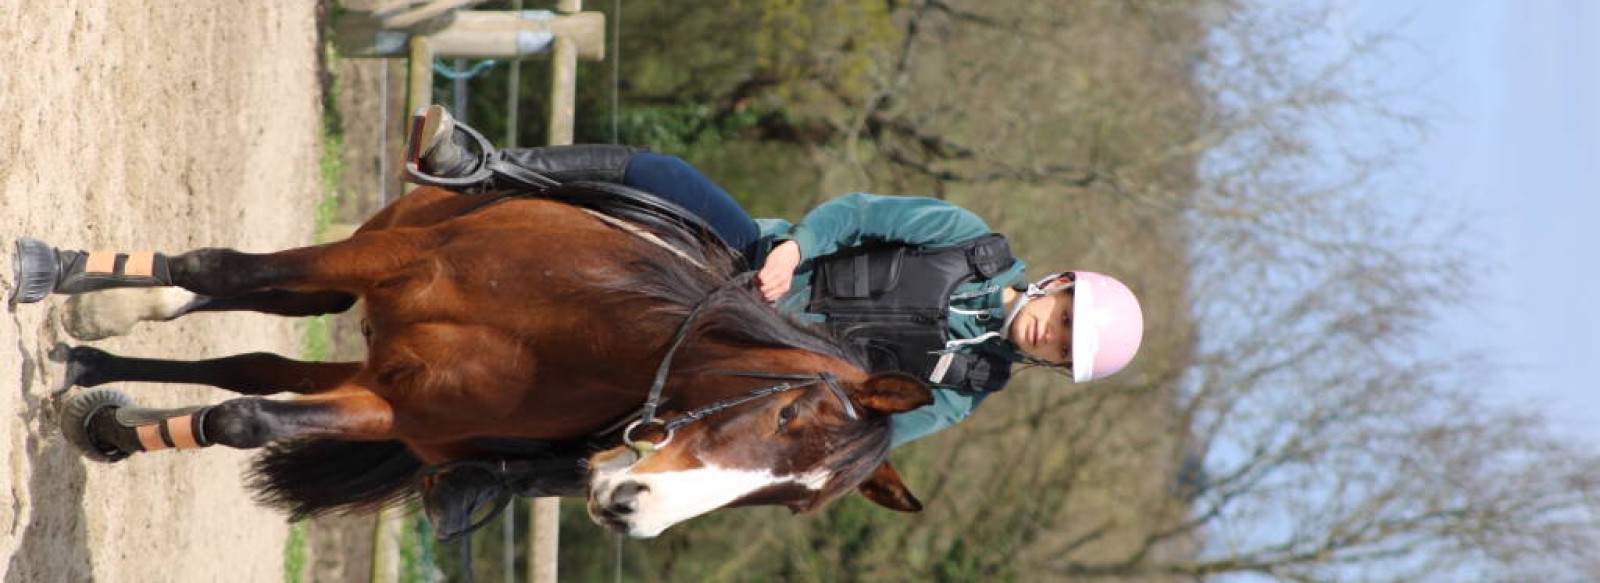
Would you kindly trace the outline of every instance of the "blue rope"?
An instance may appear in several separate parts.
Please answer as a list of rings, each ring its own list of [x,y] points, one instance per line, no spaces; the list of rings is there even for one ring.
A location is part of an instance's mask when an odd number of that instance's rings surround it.
[[[493,59],[487,59],[479,61],[464,71],[460,71],[446,64],[443,60],[436,57],[433,64],[434,73],[451,80],[470,79],[482,74],[499,63]]]

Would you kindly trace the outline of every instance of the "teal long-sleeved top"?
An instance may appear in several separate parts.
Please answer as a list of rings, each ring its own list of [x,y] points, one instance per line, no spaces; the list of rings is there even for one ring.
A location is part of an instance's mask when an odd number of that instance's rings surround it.
[[[802,255],[790,291],[776,303],[780,310],[815,322],[825,321],[825,316],[807,312],[815,259],[876,240],[936,249],[962,244],[992,233],[985,222],[972,212],[942,200],[920,197],[905,197],[855,193],[824,202],[794,224],[778,219],[759,219],[762,237],[774,245],[786,240],[796,241]],[[1005,315],[1003,289],[1023,283],[1024,262],[1018,260],[1013,266],[992,279],[967,282],[955,288],[948,321],[949,350],[964,352],[985,352],[1016,360],[1018,354],[1014,346],[1000,335]],[[934,384],[934,404],[893,416],[893,446],[898,446],[946,428],[967,418],[988,395]]]

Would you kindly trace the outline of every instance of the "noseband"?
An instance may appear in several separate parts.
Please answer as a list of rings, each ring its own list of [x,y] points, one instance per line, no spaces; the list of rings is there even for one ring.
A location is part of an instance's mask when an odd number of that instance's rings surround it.
[[[839,402],[850,420],[859,420],[859,415],[835,376],[825,371],[814,374],[792,373],[774,373],[735,370],[713,371],[707,374],[778,380],[785,382],[753,390],[744,395],[726,399],[682,413],[670,420],[664,420],[656,416],[673,358],[685,341],[695,321],[705,310],[715,296],[724,290],[749,284],[755,273],[745,271],[712,291],[695,305],[679,328],[667,352],[659,365],[648,396],[638,419],[626,427],[622,434],[623,441],[642,457],[668,444],[676,429],[732,407],[784,392],[824,384]],[[634,431],[641,428],[652,429],[664,435],[659,442],[635,438]]]

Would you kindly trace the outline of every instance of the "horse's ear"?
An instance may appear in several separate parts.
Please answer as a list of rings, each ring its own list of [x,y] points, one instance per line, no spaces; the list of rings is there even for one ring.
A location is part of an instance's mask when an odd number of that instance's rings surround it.
[[[869,478],[859,486],[859,492],[865,497],[883,507],[902,512],[920,512],[923,508],[922,504],[903,483],[900,476],[890,463],[886,462],[879,466]]]
[[[856,402],[866,409],[886,414],[892,414],[908,411],[933,403],[932,393],[926,384],[915,377],[904,373],[880,373],[872,375],[857,387],[852,396]]]

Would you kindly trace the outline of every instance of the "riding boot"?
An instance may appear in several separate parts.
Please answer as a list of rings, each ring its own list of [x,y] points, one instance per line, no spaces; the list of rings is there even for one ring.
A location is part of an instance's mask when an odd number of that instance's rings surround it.
[[[461,468],[428,476],[423,480],[422,503],[424,512],[438,540],[449,542],[476,531],[501,512],[511,500],[513,493],[506,490],[500,478],[491,471],[465,463]]]
[[[407,162],[416,164],[421,171],[434,176],[456,178],[467,176],[477,170],[478,160],[469,154],[470,138],[465,132],[456,132],[456,122],[446,109],[439,105],[430,105],[420,109],[415,113],[407,139],[406,152]]]
[[[648,151],[643,148],[618,145],[587,145],[579,145],[520,148],[500,151],[495,158],[499,165],[508,166],[516,170],[541,175],[561,184],[583,181],[623,184],[629,164],[638,154]],[[496,179],[523,182],[527,180],[520,175],[497,168]]]
[[[527,189],[540,190],[559,184],[578,181],[622,183],[629,161],[646,149],[616,145],[570,145],[496,150],[475,129],[456,121],[443,106],[432,105],[417,111],[408,140],[408,171],[416,182],[463,190],[508,189]]]

